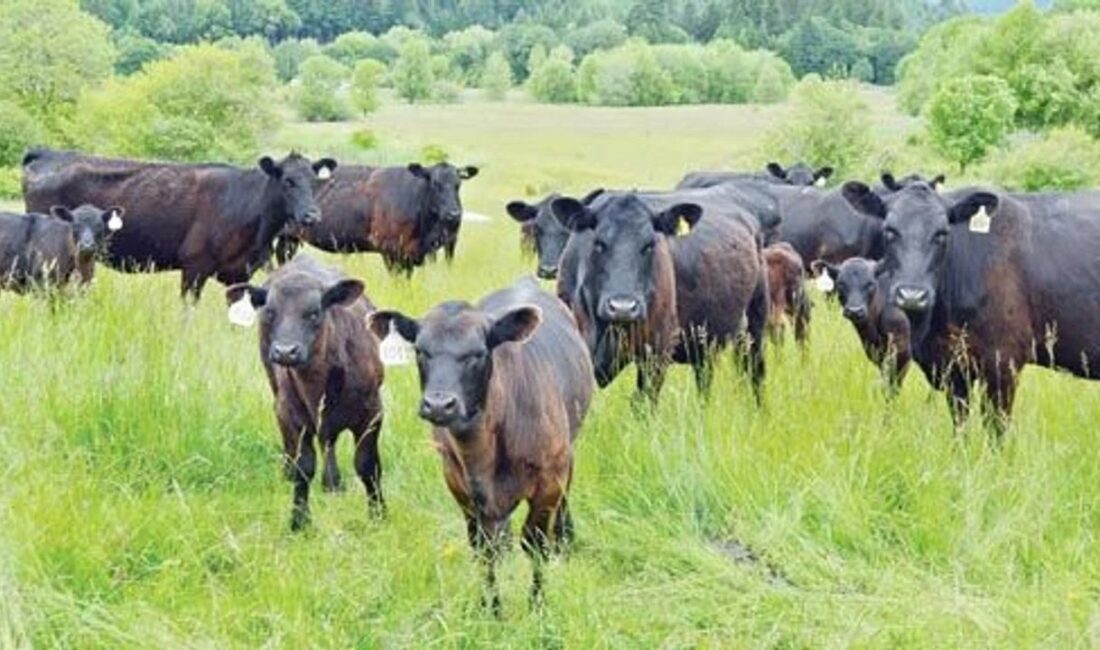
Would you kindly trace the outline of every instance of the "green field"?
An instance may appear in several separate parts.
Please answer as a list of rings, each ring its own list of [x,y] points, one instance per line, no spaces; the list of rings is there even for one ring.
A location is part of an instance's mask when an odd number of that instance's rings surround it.
[[[765,408],[757,410],[745,379],[724,358],[709,405],[699,401],[688,369],[674,369],[656,413],[640,415],[631,410],[631,375],[597,395],[579,442],[573,498],[578,540],[569,557],[550,563],[545,611],[528,612],[529,564],[517,547],[502,564],[503,621],[495,621],[479,607],[481,573],[466,547],[464,524],[443,483],[426,426],[416,418],[417,382],[413,368],[391,368],[385,385],[386,420],[382,444],[389,517],[371,522],[358,484],[342,495],[314,494],[314,529],[303,536],[288,533],[290,489],[279,473],[280,446],[254,332],[229,325],[216,284],[193,311],[178,303],[178,274],[123,276],[103,270],[87,295],[61,307],[5,294],[0,302],[0,647],[201,648],[549,647],[556,648],[1088,647],[1100,645],[1100,449],[1094,433],[1100,390],[1034,367],[1026,371],[1004,449],[992,447],[977,421],[955,435],[942,398],[913,371],[897,401],[889,404],[850,327],[817,296],[810,352],[803,357],[792,344],[770,351]],[[352,274],[364,278],[374,303],[418,314],[443,298],[476,298],[515,279],[533,265],[518,252],[518,229],[503,213],[504,202],[558,189],[580,192],[596,185],[668,187],[687,169],[761,162],[760,135],[786,109],[754,106],[617,109],[476,103],[452,106],[387,106],[365,125],[287,125],[269,145],[273,152],[294,147],[348,160],[404,162],[429,144],[440,145],[458,162],[481,165],[482,173],[463,190],[466,207],[493,219],[464,226],[455,263],[430,265],[408,280],[389,278],[375,256],[335,259]],[[892,112],[890,96],[878,96],[874,127],[886,138],[904,139],[909,123]],[[347,141],[350,130],[365,126],[379,134],[382,150],[358,154]],[[341,442],[342,467],[351,478],[350,439]],[[742,560],[740,544],[751,548],[759,560]]]

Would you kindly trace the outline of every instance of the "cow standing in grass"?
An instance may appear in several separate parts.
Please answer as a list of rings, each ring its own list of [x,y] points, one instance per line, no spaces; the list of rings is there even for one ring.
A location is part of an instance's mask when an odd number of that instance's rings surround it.
[[[1000,437],[1013,406],[1019,373],[1027,363],[1062,369],[1084,378],[1100,379],[1100,299],[1100,192],[1012,195],[997,191],[967,189],[941,195],[930,184],[916,183],[883,200],[863,183],[846,183],[843,195],[859,210],[883,223],[885,254],[881,263],[887,299],[906,313],[911,326],[912,356],[932,383],[946,391],[956,425],[968,415],[973,382],[982,381],[989,406],[988,421]]]
[[[809,338],[809,327],[812,305],[805,289],[805,275],[801,258],[793,248],[785,242],[779,242],[763,249],[762,253],[768,274],[769,308],[768,330],[773,342],[780,342],[788,323],[793,327],[795,339],[804,350]]]
[[[433,425],[435,441],[442,457],[446,484],[465,515],[469,540],[487,564],[488,605],[499,615],[500,603],[495,583],[495,562],[507,534],[511,514],[523,500],[530,506],[523,528],[523,547],[533,560],[532,604],[542,599],[542,563],[554,542],[568,542],[573,530],[568,499],[573,470],[573,445],[589,406],[593,385],[592,368],[572,316],[554,297],[540,290],[533,281],[522,281],[511,287],[491,294],[475,305],[455,301],[442,303],[418,321],[392,311],[373,314],[370,324],[379,337],[393,329],[415,346],[422,390],[419,415]]]
[[[257,169],[243,169],[227,165],[162,163],[104,158],[63,151],[37,150],[29,152],[23,160],[23,186],[27,210],[42,212],[54,205],[74,206],[85,203],[121,206],[127,212],[127,227],[116,234],[104,259],[109,266],[123,271],[144,272],[180,269],[182,273],[181,294],[197,300],[210,276],[227,285],[246,281],[270,259],[274,238],[289,222],[304,223],[318,221],[322,214],[314,199],[314,190],[336,167],[336,162],[328,158],[314,162],[294,152],[279,162],[269,157],[260,158]]]
[[[378,445],[382,424],[382,407],[380,391],[384,373],[376,339],[366,326],[366,318],[374,309],[364,294],[364,284],[302,255],[279,269],[260,287],[244,284],[232,286],[225,292],[232,309],[257,309],[260,317],[259,340],[260,355],[275,399],[275,410],[283,441],[285,470],[294,487],[291,529],[300,530],[310,522],[309,491],[316,469],[315,438],[320,440],[325,456],[323,483],[326,490],[339,490],[341,483],[334,449],[340,432],[350,430],[355,440],[355,469],[365,488],[372,514],[380,515],[385,507],[381,488],[382,468]]]
[[[331,181],[318,193],[317,200],[324,215],[323,221],[305,225],[292,224],[278,241],[278,256],[281,262],[292,257],[300,239],[324,251],[340,253],[379,252],[388,269],[394,272],[407,274],[442,249],[449,260],[454,254],[463,214],[460,192],[462,183],[478,175],[478,167],[456,167],[448,163],[440,163],[428,167],[413,163],[403,167],[382,167],[345,166],[336,171]]]
[[[110,235],[123,227],[122,217],[124,210],[116,207],[104,210],[91,205],[83,205],[71,210],[63,206],[53,206],[49,215],[0,213],[0,287],[20,293],[36,289],[51,289],[75,281],[83,285],[93,280],[96,258],[104,253]]]

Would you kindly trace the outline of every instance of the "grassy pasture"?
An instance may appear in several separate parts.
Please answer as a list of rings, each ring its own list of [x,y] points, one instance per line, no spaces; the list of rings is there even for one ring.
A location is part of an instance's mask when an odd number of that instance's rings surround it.
[[[527,612],[528,561],[516,548],[501,566],[504,622],[493,621],[479,609],[481,572],[466,549],[464,525],[444,486],[426,428],[415,416],[417,381],[412,368],[390,369],[385,387],[386,419],[382,447],[389,518],[370,522],[356,481],[341,495],[314,494],[314,530],[298,537],[287,532],[290,490],[278,473],[279,447],[269,393],[256,353],[256,333],[227,324],[219,289],[211,284],[197,309],[180,308],[177,273],[130,277],[103,271],[87,295],[61,307],[4,294],[0,300],[0,647],[162,648],[621,647],[817,648],[822,647],[1088,647],[1100,644],[1100,450],[1093,431],[1100,403],[1097,387],[1034,368],[1026,370],[1006,448],[991,449],[977,423],[954,436],[942,398],[914,371],[896,402],[888,405],[850,327],[817,296],[810,352],[803,357],[791,343],[769,351],[766,408],[755,409],[747,382],[723,359],[710,403],[699,402],[687,369],[673,370],[658,410],[639,416],[631,408],[632,371],[597,396],[579,444],[573,502],[579,544],[548,568],[548,605],[541,615]],[[477,298],[531,268],[518,252],[518,228],[502,213],[505,201],[557,189],[581,191],[596,185],[668,187],[688,168],[758,163],[757,141],[782,107],[580,108],[509,103],[385,108],[368,123],[385,145],[379,152],[357,153],[347,142],[354,125],[290,124],[269,144],[279,152],[292,146],[349,160],[404,162],[429,143],[443,146],[456,162],[482,165],[482,173],[463,190],[467,209],[492,216],[491,223],[465,225],[456,261],[419,270],[410,281],[389,278],[374,256],[335,259],[366,282],[374,302],[418,314],[445,297]],[[885,138],[904,138],[907,122],[892,111],[889,96],[876,96],[875,127]],[[760,562],[738,562],[734,541],[752,548]],[[345,478],[353,478],[347,439],[340,446]]]

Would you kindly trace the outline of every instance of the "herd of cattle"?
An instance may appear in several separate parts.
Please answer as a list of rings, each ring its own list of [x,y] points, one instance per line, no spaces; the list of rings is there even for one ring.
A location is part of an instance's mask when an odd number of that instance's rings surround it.
[[[309,523],[309,487],[317,469],[315,439],[321,441],[324,489],[341,488],[334,443],[345,429],[355,438],[355,470],[365,487],[372,514],[384,512],[379,451],[384,348],[400,337],[414,348],[422,389],[418,415],[432,424],[448,487],[466,517],[470,543],[488,563],[489,605],[499,611],[493,568],[513,511],[525,500],[529,507],[522,545],[534,561],[533,601],[541,597],[541,559],[573,535],[567,497],[573,470],[573,445],[596,386],[607,386],[630,362],[636,365],[638,395],[656,401],[669,363],[690,364],[701,395],[709,395],[715,354],[733,349],[760,400],[765,371],[764,344],[790,325],[800,346],[808,343],[811,302],[804,285],[811,274],[836,295],[871,359],[896,390],[912,360],[947,396],[956,424],[967,418],[972,387],[984,385],[990,422],[999,435],[1013,402],[1018,374],[1026,363],[1060,368],[1090,379],[1098,375],[1089,362],[1100,355],[1100,193],[1024,194],[984,188],[942,191],[943,178],[883,176],[874,187],[854,180],[833,191],[822,188],[833,169],[771,164],[761,173],[691,172],[673,190],[595,190],[580,199],[554,194],[537,203],[511,202],[505,209],[521,226],[523,247],[537,254],[537,276],[557,282],[554,296],[528,278],[473,303],[446,301],[419,319],[374,307],[359,281],[296,252],[302,241],[329,252],[380,252],[392,273],[407,273],[440,252],[453,256],[463,216],[459,187],[479,169],[444,164],[381,168],[345,166],[292,153],[280,161],[261,157],[257,169],[120,160],[38,149],[23,157],[23,185],[27,214],[0,214],[1,286],[18,292],[91,281],[96,259],[124,272],[180,270],[184,298],[198,299],[209,277],[224,283],[232,321],[259,321],[260,354],[275,400],[287,475],[293,484],[292,529]],[[248,283],[255,271],[275,266],[262,286]]]

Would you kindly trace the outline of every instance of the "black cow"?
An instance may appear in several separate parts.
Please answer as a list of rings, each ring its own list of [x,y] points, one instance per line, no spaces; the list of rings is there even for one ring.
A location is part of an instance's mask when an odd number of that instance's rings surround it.
[[[117,207],[105,210],[89,205],[82,205],[72,210],[62,206],[53,206],[50,216],[35,213],[27,214],[0,213],[0,287],[20,293],[36,289],[50,289],[76,281],[84,285],[92,280],[96,258],[103,253],[110,235],[122,227],[123,210]]]
[[[274,238],[288,222],[309,223],[322,218],[313,194],[322,177],[336,168],[336,162],[327,158],[314,162],[293,152],[280,162],[268,157],[260,158],[257,169],[248,170],[226,165],[161,163],[103,158],[71,152],[37,150],[29,152],[23,160],[23,187],[28,212],[42,212],[54,205],[119,205],[127,211],[127,227],[115,235],[105,263],[119,270],[144,272],[180,269],[182,273],[181,294],[198,298],[206,281],[213,276],[225,284],[244,282],[269,259]]]
[[[460,196],[461,183],[478,175],[478,168],[471,166],[458,168],[448,163],[441,163],[428,167],[413,163],[406,166],[377,168],[358,166],[342,166],[316,197],[325,218],[321,222],[305,225],[292,224],[277,244],[280,263],[292,257],[300,239],[322,250],[340,253],[379,252],[390,271],[407,274],[441,249],[449,260],[454,254],[463,212]]]
[[[907,313],[912,329],[912,355],[931,382],[947,391],[957,425],[968,415],[973,380],[982,380],[991,409],[986,413],[998,436],[1002,433],[1014,401],[1018,374],[1027,363],[1059,368],[1092,380],[1100,376],[1094,360],[1100,357],[1100,300],[1100,254],[1100,193],[1010,195],[996,190],[966,189],[943,196],[928,184],[916,183],[883,200],[862,183],[848,183],[843,192],[853,206],[884,223],[885,254],[882,261],[888,299]]]
[[[786,169],[776,162],[770,162],[766,167],[766,172],[745,172],[699,171],[687,173],[675,189],[705,188],[733,181],[754,180],[773,184],[799,187],[820,186],[833,174],[833,168],[826,166],[815,170],[804,162],[799,162]]]

